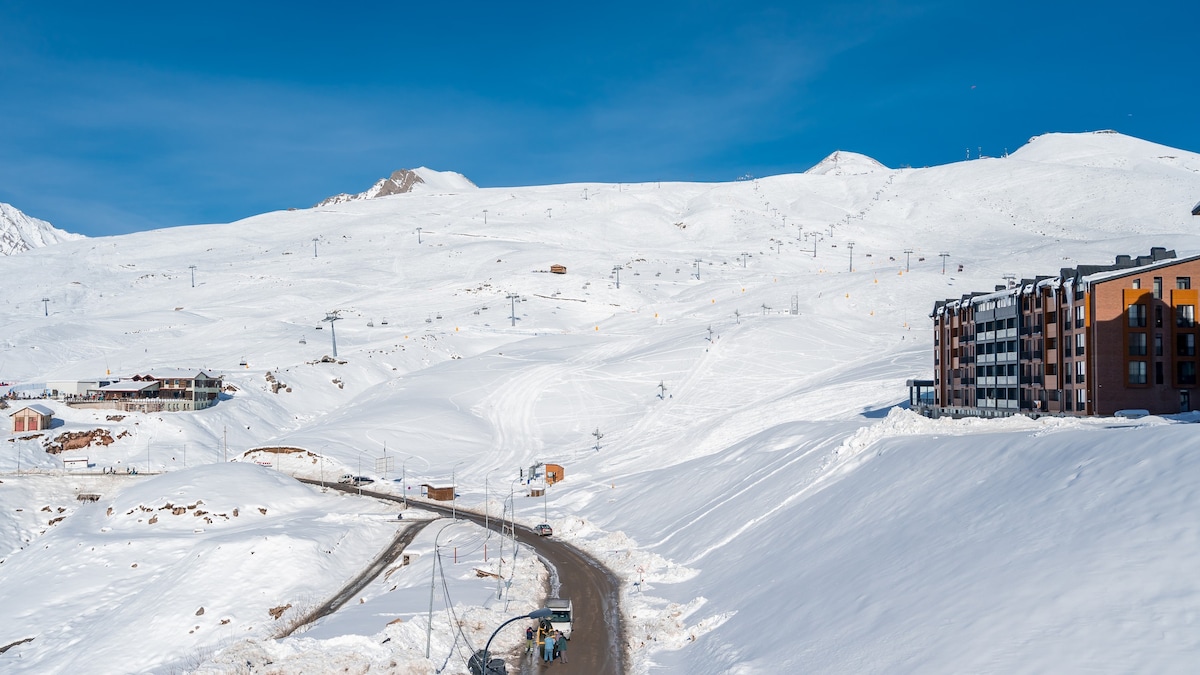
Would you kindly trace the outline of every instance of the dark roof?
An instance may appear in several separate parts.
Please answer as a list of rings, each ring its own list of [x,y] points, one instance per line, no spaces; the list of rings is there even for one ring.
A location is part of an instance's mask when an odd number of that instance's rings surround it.
[[[1192,211],[1192,215],[1196,216],[1200,216],[1200,202],[1199,202],[1193,207]]]

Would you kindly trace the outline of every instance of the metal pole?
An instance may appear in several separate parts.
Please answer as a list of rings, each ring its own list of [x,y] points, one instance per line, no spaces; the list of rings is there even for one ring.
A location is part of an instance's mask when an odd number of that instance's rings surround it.
[[[913,252],[913,249],[905,249],[904,252],[906,256],[906,270],[905,268],[906,273],[910,271],[909,264],[910,260],[910,256]]]
[[[316,236],[312,239],[314,251],[314,258],[318,257],[317,252],[317,244],[319,239]]]
[[[191,287],[194,288],[195,286],[195,273],[196,265],[190,265],[189,268],[191,272]]]
[[[850,259],[849,267],[849,271],[853,273],[853,250],[856,243],[852,241],[847,243],[849,250],[849,261]]]
[[[430,655],[431,642],[432,616],[435,584],[436,578],[436,571],[439,559],[438,552],[438,541],[442,532],[448,527],[456,523],[452,522],[444,525],[442,527],[435,536],[434,557],[433,563],[431,566],[431,581],[427,631],[427,642],[425,656],[428,659]]]

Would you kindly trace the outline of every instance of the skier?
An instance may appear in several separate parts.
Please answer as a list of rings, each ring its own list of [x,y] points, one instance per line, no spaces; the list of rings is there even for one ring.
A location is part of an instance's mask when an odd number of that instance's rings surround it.
[[[543,657],[545,662],[549,663],[553,660],[554,654],[555,640],[553,635],[548,634],[545,639],[544,652]]]
[[[568,663],[567,652],[568,641],[562,635],[561,631],[557,632],[556,648],[561,658],[562,663]]]

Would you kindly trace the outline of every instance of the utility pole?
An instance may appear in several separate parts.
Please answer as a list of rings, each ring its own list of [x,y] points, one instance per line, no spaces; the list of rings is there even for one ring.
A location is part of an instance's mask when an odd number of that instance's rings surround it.
[[[43,297],[41,301],[43,302],[44,306],[44,316],[48,317],[48,302],[51,300],[47,297]]]
[[[482,214],[483,212],[484,220],[484,224],[486,225],[487,223],[487,219],[488,209],[483,209]]]
[[[853,273],[853,250],[856,242],[851,241],[847,243],[849,250],[849,271]]]
[[[194,288],[195,286],[195,275],[196,265],[193,264],[189,266],[191,273],[191,287]]]
[[[951,255],[947,252],[942,252],[938,254],[942,259],[942,274],[945,274],[946,259]]]
[[[620,285],[619,273],[621,268],[620,266],[614,266],[612,270],[615,275],[616,283],[616,288],[619,289]]]
[[[340,319],[341,317],[337,315],[336,311],[328,313],[327,314],[326,318],[322,320],[330,323],[333,357],[337,358],[336,336],[334,322]]]
[[[701,260],[696,258],[694,262],[695,264],[695,278],[700,281],[700,264]]]
[[[515,302],[519,300],[519,295],[514,293],[510,293],[506,295],[506,299],[510,299],[510,304],[511,308],[510,313],[511,325],[515,328]]]
[[[908,248],[903,251],[906,256],[906,270],[905,268],[906,273],[909,272],[909,267],[910,257],[914,249]]]
[[[747,252],[742,252],[741,255],[742,260],[743,264],[743,268],[746,268],[747,264],[747,259],[749,255]]]
[[[314,258],[318,257],[317,248],[317,244],[320,238],[316,237],[315,236],[312,240],[314,252]]]
[[[419,227],[415,228],[418,235],[418,244],[422,244],[421,233],[423,228]]]
[[[548,219],[552,218],[551,212],[552,210],[551,208],[547,208],[546,210]]]
[[[588,189],[586,186],[583,191],[583,196],[585,201],[589,200],[588,195]]]

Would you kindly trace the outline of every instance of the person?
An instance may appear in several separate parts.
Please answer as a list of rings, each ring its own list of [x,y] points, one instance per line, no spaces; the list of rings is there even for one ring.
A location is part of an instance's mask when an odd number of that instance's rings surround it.
[[[534,631],[532,626],[528,626],[525,633],[526,641],[526,654],[533,654],[534,636]]]
[[[561,658],[562,663],[568,663],[567,652],[568,641],[562,635],[561,631],[557,632],[556,648]]]
[[[555,640],[553,634],[547,634],[545,638],[543,658],[545,662],[549,663],[553,660],[554,654]]]
[[[556,631],[551,634],[554,639],[554,648],[552,654],[552,660],[557,660],[560,655],[560,651],[563,640],[560,632]]]

